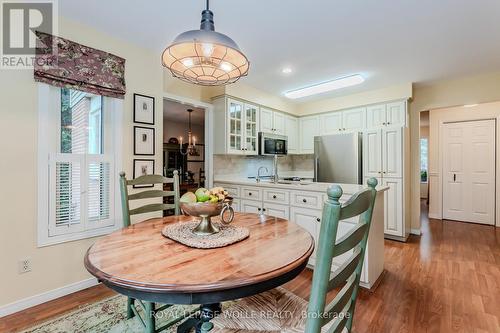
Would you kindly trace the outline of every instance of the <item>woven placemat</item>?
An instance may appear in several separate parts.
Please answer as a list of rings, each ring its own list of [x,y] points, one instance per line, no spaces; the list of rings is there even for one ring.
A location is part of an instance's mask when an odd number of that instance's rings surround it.
[[[245,239],[249,236],[249,229],[244,227],[228,225],[223,225],[217,222],[212,222],[213,225],[219,228],[220,232],[215,234],[203,236],[197,235],[192,232],[193,230],[199,223],[197,220],[192,222],[181,222],[165,226],[162,231],[163,236],[190,247],[204,249],[218,248],[230,245]]]

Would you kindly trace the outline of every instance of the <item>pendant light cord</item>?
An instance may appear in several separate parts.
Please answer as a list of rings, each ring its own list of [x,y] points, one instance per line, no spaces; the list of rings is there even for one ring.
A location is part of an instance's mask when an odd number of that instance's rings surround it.
[[[206,9],[209,10],[209,0],[206,0]]]

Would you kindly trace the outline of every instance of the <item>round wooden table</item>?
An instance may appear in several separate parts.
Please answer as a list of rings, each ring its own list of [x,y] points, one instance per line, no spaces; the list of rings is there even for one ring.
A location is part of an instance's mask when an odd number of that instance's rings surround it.
[[[99,239],[87,251],[84,261],[86,269],[100,281],[117,292],[136,299],[167,304],[204,304],[201,308],[210,311],[220,309],[220,302],[250,296],[276,287],[293,279],[306,267],[308,260],[314,249],[314,240],[308,232],[296,224],[283,219],[246,213],[236,213],[233,224],[250,228],[250,237],[242,241],[225,247],[214,249],[194,249],[164,237],[161,232],[166,224],[194,220],[191,216],[173,216],[148,220],[115,232]]]

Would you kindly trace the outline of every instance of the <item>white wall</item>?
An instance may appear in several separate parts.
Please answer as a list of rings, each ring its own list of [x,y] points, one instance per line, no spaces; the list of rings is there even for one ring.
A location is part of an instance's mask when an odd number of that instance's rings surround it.
[[[500,102],[487,103],[481,104],[474,107],[457,107],[437,109],[430,111],[430,135],[429,154],[430,158],[429,171],[430,194],[429,211],[429,216],[435,218],[441,218],[442,214],[442,161],[440,157],[442,156],[442,149],[440,139],[440,127],[444,122],[477,120],[490,119],[497,119],[497,133],[500,133]],[[499,175],[500,161],[500,136],[497,135],[496,153],[497,163],[497,175]],[[500,188],[500,177],[497,176],[497,198],[499,198]],[[496,225],[500,226],[499,216],[500,210],[497,199],[497,218]]]

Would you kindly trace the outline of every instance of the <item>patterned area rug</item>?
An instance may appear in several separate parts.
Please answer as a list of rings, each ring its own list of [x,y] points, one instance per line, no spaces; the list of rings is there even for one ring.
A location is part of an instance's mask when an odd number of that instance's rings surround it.
[[[126,297],[119,295],[101,301],[84,306],[26,330],[22,331],[24,333],[67,333],[71,332],[78,333],[84,332],[101,333],[107,332],[116,333],[143,333],[143,328],[137,317],[130,319],[126,319]],[[193,306],[174,306],[165,310],[157,315],[157,328],[170,319],[177,313],[193,309]],[[172,327],[168,332],[176,332],[175,327]]]

